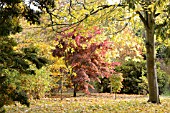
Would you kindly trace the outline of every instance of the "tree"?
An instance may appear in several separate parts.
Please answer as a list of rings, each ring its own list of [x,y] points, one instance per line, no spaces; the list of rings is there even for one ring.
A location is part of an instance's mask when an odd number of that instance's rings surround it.
[[[167,4],[161,3],[165,1],[157,0],[159,1],[148,0],[144,0],[146,1],[141,1],[142,11],[138,10],[136,12],[139,16],[144,25],[146,32],[146,40],[145,45],[147,52],[146,50],[147,67],[147,74],[149,90],[149,100],[147,101],[154,103],[160,103],[159,94],[157,78],[156,65],[156,56],[155,51],[156,53],[155,46],[155,39],[156,41],[154,34],[155,36],[156,25],[157,25],[155,20],[157,16],[159,16],[161,12],[163,14],[169,11],[167,9],[164,13],[163,11],[158,13],[157,11],[159,8],[160,7],[167,7]],[[141,12],[145,13],[144,14],[143,16]],[[169,15],[167,15],[167,18],[169,18]],[[168,3],[167,1],[164,2]],[[132,8],[131,6],[130,8]],[[166,23],[166,20],[165,21]]]
[[[138,62],[131,60],[129,60],[127,61],[121,64],[123,65],[116,67],[116,71],[123,74],[123,78],[124,78],[122,83],[124,87],[122,88],[120,92],[122,93],[131,94],[143,94],[141,93],[142,91],[140,90],[143,90],[143,87],[139,87],[139,83],[143,82],[142,81],[141,78],[142,76],[146,76],[146,72],[145,74],[146,69],[145,67],[146,63],[145,62],[141,60],[142,61],[136,61]]]
[[[119,92],[120,92],[120,91],[123,86],[122,84],[123,78],[121,74],[122,73],[114,75],[113,75],[109,78],[110,82],[110,93],[114,92],[115,94],[115,100],[116,98],[116,93]]]
[[[41,23],[40,22],[40,16],[45,7],[46,10],[48,6],[49,7],[54,7],[54,1],[52,0],[48,0],[44,2],[45,1],[34,0],[27,4],[22,0],[17,0],[11,1],[1,0],[0,3],[0,43],[0,73],[0,110],[4,105],[9,104],[14,101],[18,101],[22,104],[29,106],[29,102],[27,96],[25,92],[18,90],[21,88],[20,87],[16,85],[10,84],[9,79],[11,73],[29,74],[33,74],[35,70],[31,70],[29,65],[30,63],[35,64],[38,69],[40,68],[48,62],[43,58],[38,56],[37,55],[35,48],[26,48],[21,51],[17,51],[13,48],[17,45],[14,38],[13,40],[9,35],[21,32],[22,28],[20,24],[20,18],[24,18],[29,22],[32,24],[38,23],[37,24]],[[36,11],[30,8],[30,3],[33,2],[37,4],[41,9],[41,11]],[[11,99],[11,102],[7,101]]]
[[[87,32],[88,34],[81,35],[81,32],[82,34],[80,27],[77,31],[76,29],[71,32],[61,34],[61,37],[58,36],[56,40],[57,40],[58,44],[57,43],[56,48],[53,52],[53,56],[59,57],[63,57],[66,67],[71,67],[71,71],[67,73],[71,73],[70,77],[72,81],[74,88],[74,96],[76,96],[76,92],[79,90],[83,90],[84,92],[88,94],[90,93],[88,89],[94,87],[88,83],[91,81],[96,81],[100,82],[100,80],[97,76],[107,77],[111,76],[114,72],[114,66],[120,64],[115,62],[110,62],[110,63],[106,61],[105,55],[109,49],[112,49],[111,44],[108,40],[104,40],[103,42],[99,42],[95,40],[97,39],[96,35],[101,33],[100,29],[96,27],[94,27],[94,33],[91,29],[92,32],[85,30],[86,34]]]
[[[129,60],[137,61],[141,61],[143,58],[144,44],[142,38],[140,37],[135,36],[135,33],[128,27],[126,27],[123,31],[115,36],[112,36],[111,39],[113,42],[112,42],[114,47],[114,51],[112,51],[112,57],[118,61],[122,63],[127,62]]]
[[[155,52],[155,42],[156,38],[154,37],[158,34],[155,34],[156,29],[167,31],[168,31],[167,26],[169,26],[169,16],[170,8],[169,1],[167,0],[127,0],[122,0],[121,3],[117,4],[112,4],[108,5],[107,1],[103,0],[95,1],[96,2],[86,1],[82,1],[72,0],[68,1],[58,2],[61,6],[60,5],[60,10],[61,10],[67,14],[60,13],[62,18],[66,18],[62,25],[60,20],[60,25],[64,26],[68,26],[77,25],[83,22],[87,22],[88,24],[87,25],[92,22],[96,22],[97,19],[101,20],[103,18],[105,19],[106,15],[110,20],[111,21],[118,20],[122,21],[129,20],[134,17],[138,15],[140,20],[143,22],[144,28],[146,32],[145,42],[147,63],[147,75],[149,87],[149,98],[148,102],[155,103],[160,103],[159,96],[157,80],[157,75],[155,61],[156,61]],[[161,22],[156,20],[160,17],[165,17],[162,23],[158,23]],[[121,17],[120,15],[118,19],[114,14],[115,13],[121,13]],[[52,25],[59,25],[57,22]],[[122,8],[126,10],[122,11]],[[165,33],[169,34],[169,31]],[[115,17],[113,18],[109,18],[110,17]],[[126,28],[127,24],[125,24]],[[165,35],[168,36],[170,35]]]
[[[22,104],[29,106],[28,97],[27,99],[26,93],[20,90],[20,86],[17,84],[12,84],[12,81],[9,80],[12,74],[16,74],[16,76],[19,72],[22,76],[22,74],[34,74],[34,70],[31,69],[30,66],[31,63],[37,65],[35,66],[39,69],[48,62],[43,58],[42,57],[38,57],[36,53],[34,48],[27,48],[23,49],[23,52],[18,52],[13,49],[13,48],[16,44],[14,40],[6,37],[1,37],[0,40],[1,41],[0,46],[1,47],[0,50],[1,54],[0,55],[0,82],[1,80],[0,87],[0,109],[4,105],[12,103],[7,101],[9,100],[14,101],[18,101]]]

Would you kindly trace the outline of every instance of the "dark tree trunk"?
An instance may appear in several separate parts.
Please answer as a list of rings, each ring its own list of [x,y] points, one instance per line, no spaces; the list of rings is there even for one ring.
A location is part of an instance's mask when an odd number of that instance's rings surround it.
[[[74,92],[73,97],[76,97],[76,92],[74,88]]]
[[[76,93],[77,90],[77,84],[75,82],[74,85],[73,97],[77,97],[76,96],[77,91]]]

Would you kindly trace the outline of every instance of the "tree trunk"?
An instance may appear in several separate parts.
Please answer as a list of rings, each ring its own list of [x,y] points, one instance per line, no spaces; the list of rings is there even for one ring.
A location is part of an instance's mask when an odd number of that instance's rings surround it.
[[[73,97],[76,97],[76,90],[74,88],[74,92]]]
[[[75,82],[74,84],[74,88],[73,97],[77,97],[76,96],[77,84]]]
[[[149,98],[148,102],[155,103],[160,103],[159,94],[158,84],[157,80],[156,63],[155,46],[154,28],[155,27],[154,18],[154,17],[152,13],[150,15],[149,13],[146,15],[147,25],[145,25],[146,33],[146,50],[147,54],[146,52],[147,68],[147,74],[149,90]]]
[[[63,76],[61,76],[61,88],[60,99],[63,100]]]

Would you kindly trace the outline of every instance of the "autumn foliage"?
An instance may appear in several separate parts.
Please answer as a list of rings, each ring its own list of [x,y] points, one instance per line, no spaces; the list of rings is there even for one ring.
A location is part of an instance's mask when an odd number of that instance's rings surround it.
[[[93,81],[97,81],[100,82],[99,76],[104,77],[109,77],[115,73],[114,69],[115,65],[119,65],[119,63],[115,62],[107,62],[105,56],[107,53],[107,51],[112,50],[112,43],[107,39],[102,41],[97,41],[97,35],[101,33],[102,30],[98,29],[100,28],[95,27],[93,30],[89,31],[85,30],[87,31],[81,35],[81,31],[80,29],[76,29],[68,33],[63,33],[57,36],[56,40],[58,44],[56,46],[54,51],[53,49],[53,56],[56,57],[63,57],[64,61],[65,61],[65,65],[70,66],[71,66],[72,70],[72,72],[76,73],[75,75],[71,75],[71,79],[72,83],[78,85],[80,89],[78,90],[83,90],[86,94],[90,93],[88,89],[90,88],[94,88],[89,82]]]

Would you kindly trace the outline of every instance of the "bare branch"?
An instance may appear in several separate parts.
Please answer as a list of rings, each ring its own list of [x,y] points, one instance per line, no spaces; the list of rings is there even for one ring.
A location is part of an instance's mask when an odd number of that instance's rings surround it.
[[[52,13],[50,12],[48,7],[45,7],[46,11],[49,15],[50,16],[51,24],[53,25],[53,22],[54,24],[53,20]],[[52,27],[53,31],[54,30],[53,26]]]
[[[116,34],[124,30],[128,25],[128,23],[126,23],[123,28],[114,33],[115,34]]]
[[[156,17],[160,15],[160,13],[158,13],[154,15]]]

